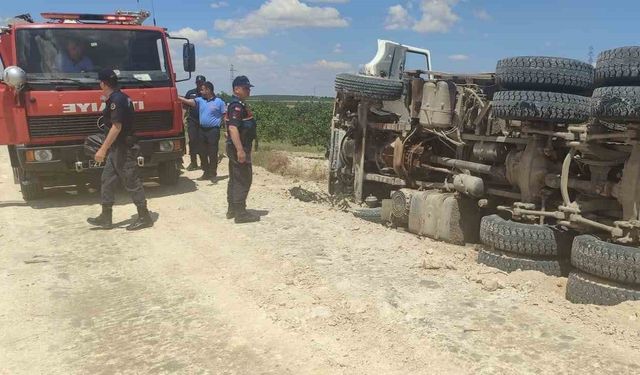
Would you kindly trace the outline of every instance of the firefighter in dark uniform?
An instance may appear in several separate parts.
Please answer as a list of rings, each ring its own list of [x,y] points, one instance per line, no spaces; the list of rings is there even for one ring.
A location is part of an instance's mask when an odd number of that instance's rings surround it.
[[[119,89],[117,75],[111,70],[103,70],[98,73],[101,88],[105,97],[107,97],[103,114],[104,124],[108,131],[105,141],[95,155],[95,161],[100,162],[105,162],[101,180],[102,213],[97,217],[87,219],[90,224],[107,229],[112,229],[112,208],[115,201],[115,191],[120,180],[130,194],[138,212],[137,219],[125,229],[130,230],[137,230],[153,226],[153,221],[147,208],[147,203],[141,179],[139,175],[137,160],[139,149],[134,133],[134,110],[132,100]]]
[[[252,174],[251,151],[253,142],[257,136],[256,122],[250,109],[244,101],[250,94],[252,85],[246,76],[237,76],[233,82],[233,96],[227,108],[226,123],[228,131],[226,149],[229,160],[229,179],[227,193],[228,209],[226,217],[229,219],[234,218],[236,223],[246,223],[260,221],[259,216],[246,210],[246,201],[252,182]]]
[[[193,171],[198,169],[197,159],[197,155],[199,151],[198,141],[199,121],[199,116],[198,109],[194,107],[187,107],[187,129],[189,144],[190,163],[186,170]],[[194,99],[201,96],[201,91],[202,87],[206,81],[206,79],[203,75],[198,75],[195,80],[196,84],[196,88],[187,91],[184,97],[187,99]]]

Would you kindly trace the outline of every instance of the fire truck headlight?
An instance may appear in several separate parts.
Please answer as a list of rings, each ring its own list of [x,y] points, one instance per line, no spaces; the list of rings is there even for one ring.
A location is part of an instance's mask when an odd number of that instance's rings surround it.
[[[174,149],[174,143],[171,141],[163,141],[159,142],[159,148],[161,152],[172,152]]]
[[[34,150],[34,155],[35,161],[42,162],[47,162],[52,160],[53,159],[53,155],[51,150],[45,149]]]

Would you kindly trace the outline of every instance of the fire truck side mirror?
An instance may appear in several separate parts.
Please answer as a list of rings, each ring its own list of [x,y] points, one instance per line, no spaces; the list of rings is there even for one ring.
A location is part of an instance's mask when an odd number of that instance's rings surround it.
[[[183,63],[185,72],[195,72],[196,68],[196,60],[195,45],[191,43],[183,43]]]
[[[9,66],[4,70],[2,78],[5,83],[9,86],[19,91],[23,88],[26,83],[26,74],[24,70],[17,66]]]

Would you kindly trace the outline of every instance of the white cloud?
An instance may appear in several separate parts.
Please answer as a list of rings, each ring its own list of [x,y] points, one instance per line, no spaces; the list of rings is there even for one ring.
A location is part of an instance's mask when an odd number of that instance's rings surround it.
[[[411,18],[408,11],[401,5],[394,5],[389,8],[387,17],[385,21],[385,28],[388,30],[392,30],[407,29],[412,22]]]
[[[330,3],[337,4],[346,3],[350,1],[348,0],[307,0],[307,2],[314,3]]]
[[[343,52],[342,45],[339,43],[337,43],[334,48],[333,53],[339,54]]]
[[[448,56],[449,59],[455,61],[462,61],[470,59],[468,55],[460,54],[456,54]]]
[[[221,47],[225,45],[225,41],[223,39],[215,38],[210,38],[206,30],[197,30],[187,27],[176,31],[169,32],[170,35],[174,37],[181,37],[189,39],[193,43],[197,45],[202,44],[209,47]]]
[[[302,27],[332,28],[347,27],[349,23],[346,19],[342,17],[339,11],[334,8],[328,7],[316,7],[310,6],[297,0],[267,0],[260,8],[250,13],[242,19],[219,19],[214,22],[215,29],[227,32],[228,36],[240,38],[254,36],[263,36],[267,34],[272,30]],[[239,28],[237,25],[243,25]]]
[[[407,9],[411,9],[414,5],[408,5],[406,8],[401,5],[396,5],[389,7],[387,17],[385,24],[385,29],[392,30],[406,29],[410,28],[414,31],[422,33],[433,33],[437,32],[442,33],[448,32],[450,29],[460,18],[452,9],[460,0],[421,0],[420,5],[420,18],[416,19],[412,17]]]
[[[254,52],[250,48],[243,46],[239,46],[235,48],[235,59],[241,62],[246,62],[259,64],[260,63],[264,63],[269,60],[267,56],[263,54]]]
[[[309,66],[309,67],[324,70],[335,70],[339,71],[352,70],[352,65],[346,62],[338,61],[330,61],[323,59],[317,61]]]
[[[453,12],[453,7],[457,4],[458,0],[423,0],[421,4],[422,17],[413,25],[412,29],[417,32],[425,33],[434,32],[439,32],[441,33],[448,32],[451,27],[459,20],[459,16]]]
[[[214,2],[210,4],[210,7],[214,9],[216,9],[226,7],[229,5],[226,1],[220,1],[218,2]]]
[[[478,9],[473,12],[475,18],[485,21],[488,21],[492,19],[492,17],[486,10],[482,9]]]

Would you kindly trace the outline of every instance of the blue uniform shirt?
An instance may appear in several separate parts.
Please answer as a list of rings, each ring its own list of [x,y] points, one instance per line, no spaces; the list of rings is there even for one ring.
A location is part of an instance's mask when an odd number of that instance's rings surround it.
[[[72,61],[66,53],[62,52],[56,56],[56,65],[59,71],[65,73],[74,73],[91,72],[94,70],[94,66],[91,60],[86,56],[85,56],[79,61],[77,63]]]
[[[220,127],[223,117],[226,112],[226,105],[224,101],[218,97],[214,97],[208,100],[202,97],[194,98],[199,115],[199,122],[201,127],[206,128]]]

